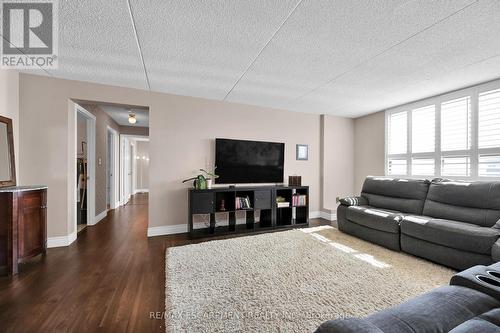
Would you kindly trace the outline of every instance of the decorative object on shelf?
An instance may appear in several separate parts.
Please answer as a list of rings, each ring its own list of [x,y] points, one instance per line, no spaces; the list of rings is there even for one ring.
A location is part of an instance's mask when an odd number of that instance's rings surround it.
[[[308,160],[308,145],[302,144],[297,144],[296,147],[296,160]]]
[[[280,208],[286,207],[290,207],[290,203],[286,201],[286,199],[284,197],[278,196],[276,198],[277,207]]]
[[[289,180],[288,185],[291,186],[301,186],[301,176],[293,175],[294,176],[289,176]]]
[[[219,176],[214,173],[215,172],[215,168],[214,167],[214,172],[209,172],[203,169],[199,169],[200,171],[204,173],[205,174],[200,174],[194,177],[192,177],[188,179],[183,180],[182,183],[187,183],[185,182],[193,181],[193,188],[200,190],[210,189],[212,184],[212,179],[215,179],[219,177]]]
[[[301,194],[295,193],[292,198],[292,206],[296,207],[305,206],[307,203],[307,195],[303,195]]]
[[[223,199],[222,198],[220,206],[219,211],[223,212],[226,211],[225,204],[225,200]]]
[[[237,210],[251,209],[250,199],[247,195],[246,197],[236,197],[235,204],[236,211]]]
[[[206,178],[202,175],[201,174],[195,177],[192,177],[188,179],[182,181],[182,183],[185,183],[189,181],[193,181],[193,188],[198,190],[202,190],[207,189],[207,183]]]
[[[206,175],[207,189],[211,189],[212,187],[213,182],[214,184],[215,179],[219,178],[219,176],[215,174],[215,169],[218,167],[214,167],[213,171],[210,172],[203,169],[200,169],[200,171],[204,172]]]

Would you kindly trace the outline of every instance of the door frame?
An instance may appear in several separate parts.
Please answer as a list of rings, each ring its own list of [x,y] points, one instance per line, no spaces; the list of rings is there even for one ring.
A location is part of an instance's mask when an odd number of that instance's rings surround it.
[[[87,226],[95,225],[97,220],[95,214],[95,161],[96,155],[95,151],[96,137],[96,117],[91,113],[80,105],[75,103],[74,114],[74,133],[75,131],[73,146],[77,148],[77,128],[78,114],[80,114],[86,118],[87,124],[87,166],[88,170],[87,187]],[[74,218],[74,229],[76,232],[77,228],[76,200],[73,205],[75,211]],[[77,155],[75,150],[75,156],[69,157],[73,159],[73,163],[75,170],[75,176],[77,173],[75,159]]]
[[[107,154],[107,158],[111,154],[111,166],[109,166],[109,170],[111,170],[112,174],[112,183],[110,184],[106,183],[108,189],[109,186],[111,192],[110,195],[110,209],[114,209],[118,208],[120,204],[119,197],[119,182],[116,176],[120,174],[119,163],[119,136],[118,132],[107,124],[107,148],[111,147],[112,152]],[[109,134],[111,134],[112,138],[111,144],[108,142],[109,138]],[[109,174],[106,174],[106,182],[108,182]]]
[[[130,145],[131,140],[145,141],[149,141],[149,136],[145,136],[124,134],[120,134],[120,160],[119,158],[120,166],[120,204],[125,205],[133,194],[133,181],[131,181],[128,196],[125,190],[125,182],[126,162],[125,164],[126,156],[126,152],[125,148],[127,144]],[[132,161],[132,165],[136,164],[132,160],[133,156],[132,156],[134,152],[130,151],[130,155],[129,166]],[[130,171],[132,174],[134,170],[133,166]],[[130,176],[133,177],[134,173]]]

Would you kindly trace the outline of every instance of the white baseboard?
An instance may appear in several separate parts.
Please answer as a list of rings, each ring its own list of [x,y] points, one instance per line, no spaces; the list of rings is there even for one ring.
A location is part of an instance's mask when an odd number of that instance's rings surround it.
[[[77,231],[75,230],[74,232],[69,235],[65,236],[55,237],[49,237],[47,240],[47,246],[48,248],[52,248],[68,246],[74,242],[76,240],[77,236]]]
[[[311,211],[313,212],[309,212],[309,217],[310,219],[315,218],[320,218],[321,216],[321,212],[319,211]]]
[[[336,212],[326,213],[328,212],[321,211],[320,213],[320,217],[327,220],[331,221],[335,221],[337,219]]]
[[[149,193],[149,189],[136,189],[134,192],[134,194],[141,193]]]
[[[188,225],[186,224],[180,224],[176,225],[172,225],[155,227],[149,227],[147,231],[147,236],[150,237],[165,235],[184,233],[188,233]]]
[[[103,219],[107,216],[107,210],[106,210],[102,212],[96,216],[95,215],[94,221],[90,224],[88,225],[94,225],[101,221]]]

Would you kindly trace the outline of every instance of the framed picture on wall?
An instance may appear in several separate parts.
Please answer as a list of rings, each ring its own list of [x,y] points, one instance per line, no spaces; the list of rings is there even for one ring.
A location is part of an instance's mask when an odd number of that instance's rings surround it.
[[[302,144],[297,144],[296,147],[296,160],[308,160],[308,145]]]

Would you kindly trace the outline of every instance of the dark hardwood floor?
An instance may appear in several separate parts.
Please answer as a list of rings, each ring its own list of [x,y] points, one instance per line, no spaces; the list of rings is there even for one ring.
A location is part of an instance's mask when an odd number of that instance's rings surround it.
[[[77,240],[69,247],[49,249],[45,258],[38,257],[21,266],[19,275],[12,277],[0,277],[0,332],[165,332],[162,314],[165,308],[165,249],[170,247],[204,241],[204,239],[190,240],[186,234],[147,238],[146,234],[148,217],[148,194],[138,194],[125,206],[109,212],[107,217],[95,226],[87,228],[79,235]],[[326,220],[312,219],[311,226],[330,223]]]

